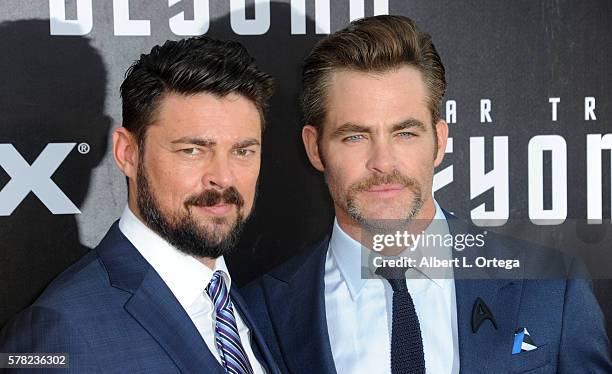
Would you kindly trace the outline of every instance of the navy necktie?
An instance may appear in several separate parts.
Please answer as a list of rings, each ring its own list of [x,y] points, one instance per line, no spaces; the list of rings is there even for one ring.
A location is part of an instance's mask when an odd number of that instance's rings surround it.
[[[419,322],[412,299],[406,285],[405,268],[385,268],[381,267],[376,270],[376,274],[386,279],[390,284],[393,291],[392,312],[391,357],[391,374],[421,374],[425,373],[425,364],[422,337]]]
[[[236,374],[252,374],[253,370],[241,342],[234,314],[233,307],[228,290],[223,279],[222,273],[216,270],[206,290],[214,304],[216,317],[215,330],[215,338],[218,351],[223,365],[227,373]]]

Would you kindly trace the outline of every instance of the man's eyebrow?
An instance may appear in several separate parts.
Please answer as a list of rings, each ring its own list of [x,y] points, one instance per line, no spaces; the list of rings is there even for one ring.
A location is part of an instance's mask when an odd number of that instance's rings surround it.
[[[371,131],[370,127],[365,126],[363,125],[352,123],[345,123],[334,130],[332,135],[336,136],[340,136],[349,133],[370,133]]]
[[[426,128],[426,127],[424,123],[417,119],[411,118],[408,119],[403,121],[392,126],[391,132],[394,132],[411,128],[415,128],[415,127],[425,132]]]
[[[349,122],[344,124],[340,126],[335,130],[332,135],[339,136],[343,135],[347,133],[371,133],[372,131],[371,127],[359,124]],[[399,123],[395,124],[391,127],[391,132],[394,132],[406,129],[413,128],[417,128],[424,131],[426,128],[425,124],[421,121],[417,119],[413,118],[409,118]]]
[[[232,147],[232,148],[236,149],[249,147],[252,146],[258,146],[261,144],[260,143],[257,139],[253,138],[249,138],[247,139],[241,140],[235,143]]]
[[[200,146],[205,147],[212,147],[216,145],[216,141],[215,140],[210,138],[190,137],[183,137],[170,142],[173,144],[191,144]]]

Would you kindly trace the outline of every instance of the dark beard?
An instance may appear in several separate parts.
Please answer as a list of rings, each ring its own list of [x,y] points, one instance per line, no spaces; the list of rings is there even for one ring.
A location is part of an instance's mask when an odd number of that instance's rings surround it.
[[[152,194],[143,164],[141,162],[138,167],[137,180],[138,191],[137,200],[138,209],[147,226],[180,251],[188,255],[198,258],[209,258],[214,259],[229,254],[236,246],[246,221],[241,211],[244,201],[240,194],[234,187],[230,187],[221,192],[214,190],[206,190],[201,194],[189,197],[184,203],[188,213],[180,217],[167,217],[161,211],[158,203]],[[237,209],[237,217],[229,231],[225,236],[219,233],[200,227],[189,211],[190,206],[212,206],[222,202],[235,205]],[[213,226],[226,224],[227,219],[223,217],[215,217],[212,221]]]

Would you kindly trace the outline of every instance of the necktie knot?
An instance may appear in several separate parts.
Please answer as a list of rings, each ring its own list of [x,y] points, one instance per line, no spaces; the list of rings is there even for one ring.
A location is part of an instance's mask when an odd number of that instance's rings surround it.
[[[410,268],[394,267],[380,267],[376,269],[375,273],[388,281],[390,285],[394,292],[407,290],[405,273]]]
[[[223,275],[221,271],[218,270],[213,273],[211,280],[206,288],[207,293],[211,299],[217,311],[226,307],[229,300],[229,292],[223,278]]]

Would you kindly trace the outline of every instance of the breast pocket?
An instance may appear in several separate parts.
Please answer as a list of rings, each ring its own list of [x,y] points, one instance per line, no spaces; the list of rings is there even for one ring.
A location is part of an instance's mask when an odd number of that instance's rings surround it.
[[[554,373],[553,369],[553,365],[551,365],[552,357],[551,358],[552,353],[549,345],[542,345],[536,349],[512,355],[510,359],[511,363],[510,367],[511,369],[511,373],[526,373],[533,374]]]

